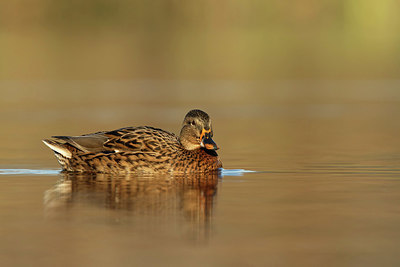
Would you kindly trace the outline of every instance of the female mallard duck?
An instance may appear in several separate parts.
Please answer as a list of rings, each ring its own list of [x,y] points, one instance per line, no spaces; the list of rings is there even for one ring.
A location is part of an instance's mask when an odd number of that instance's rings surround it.
[[[190,110],[185,117],[179,137],[172,133],[159,129],[147,126],[137,127],[127,127],[112,131],[106,131],[78,136],[54,136],[42,141],[53,150],[64,171],[83,172],[112,173],[155,173],[176,172],[180,173],[213,171],[223,166],[215,150],[219,148],[212,139],[213,134],[210,116],[201,110]]]

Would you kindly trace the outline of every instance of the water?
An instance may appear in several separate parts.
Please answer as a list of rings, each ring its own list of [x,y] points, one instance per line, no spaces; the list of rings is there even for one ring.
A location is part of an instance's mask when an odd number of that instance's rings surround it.
[[[331,82],[194,82],[152,81],[130,82],[55,82],[0,83],[1,130],[0,173],[0,261],[2,266],[111,266],[154,265],[199,266],[396,266],[400,259],[400,169],[399,160],[400,100],[399,81]],[[190,108],[202,108],[212,116],[215,142],[222,148],[218,151],[225,167],[220,175],[175,176],[87,176],[62,174],[50,150],[41,143],[40,139],[53,135],[73,135],[134,125],[152,125],[177,133],[183,117]]]

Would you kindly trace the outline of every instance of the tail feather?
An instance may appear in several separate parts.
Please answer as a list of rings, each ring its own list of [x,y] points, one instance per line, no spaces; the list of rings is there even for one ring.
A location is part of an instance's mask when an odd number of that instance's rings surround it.
[[[47,139],[45,139],[41,141],[45,142],[43,143],[46,145],[56,153],[60,154],[64,157],[67,158],[71,158],[72,156],[72,152],[61,143],[57,142],[53,140]]]

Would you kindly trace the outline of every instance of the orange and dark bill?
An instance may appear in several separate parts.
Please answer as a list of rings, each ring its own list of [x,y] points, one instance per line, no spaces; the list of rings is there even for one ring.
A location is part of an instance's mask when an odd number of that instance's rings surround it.
[[[207,130],[203,129],[201,134],[200,136],[201,146],[204,147],[209,150],[217,150],[218,148],[218,147],[214,141],[212,140],[211,135],[211,129]]]

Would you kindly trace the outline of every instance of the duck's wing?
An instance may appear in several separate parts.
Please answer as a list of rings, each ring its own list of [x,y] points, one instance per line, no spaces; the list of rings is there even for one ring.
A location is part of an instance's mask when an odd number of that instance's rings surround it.
[[[50,139],[41,140],[57,154],[59,154],[66,158],[71,158],[73,154],[86,153],[92,152],[94,153],[105,152],[104,144],[109,139],[101,132],[80,136],[54,136]]]
[[[104,151],[104,146],[103,148],[104,143],[109,139],[105,136],[100,134],[92,134],[94,135],[76,136],[51,136],[53,137],[55,142],[59,142],[59,144],[67,145],[71,146],[75,148],[79,151],[86,152],[100,152]]]

